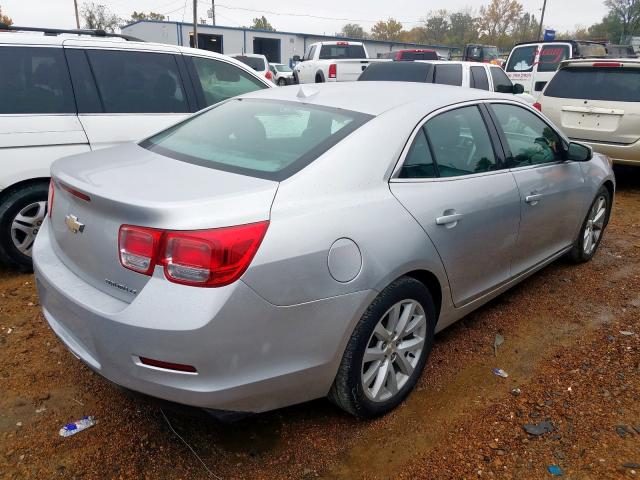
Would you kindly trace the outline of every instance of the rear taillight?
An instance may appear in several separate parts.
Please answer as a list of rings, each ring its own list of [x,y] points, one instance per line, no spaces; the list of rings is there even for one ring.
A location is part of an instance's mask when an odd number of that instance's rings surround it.
[[[592,64],[593,67],[614,68],[622,67],[623,65],[622,63],[618,62],[597,62]]]
[[[537,102],[533,104],[533,107],[539,111],[542,112],[542,107],[540,103],[538,102]]]
[[[89,202],[91,201],[91,198],[86,194],[65,184],[61,182],[59,182],[59,186],[64,190],[66,191],[72,195],[84,201]]]
[[[48,193],[47,205],[49,218],[53,217],[52,216],[53,209],[53,205],[55,194],[55,189],[53,177],[50,181]]]
[[[172,282],[186,285],[208,287],[220,287],[234,282],[246,271],[265,235],[269,222],[264,222],[207,230],[183,231],[165,231],[125,225],[120,228],[119,242],[120,260],[124,267],[151,276],[156,265],[163,265],[165,277]]]
[[[121,263],[124,267],[134,271],[148,275],[151,275],[155,266],[157,253],[162,239],[163,232],[159,230],[142,227],[124,225],[120,228],[119,235],[119,254]]]
[[[337,64],[331,64],[329,65],[328,74],[329,78],[336,78],[337,76]]]
[[[265,76],[268,80],[272,80],[273,76],[272,72],[269,70],[267,70],[265,74]]]

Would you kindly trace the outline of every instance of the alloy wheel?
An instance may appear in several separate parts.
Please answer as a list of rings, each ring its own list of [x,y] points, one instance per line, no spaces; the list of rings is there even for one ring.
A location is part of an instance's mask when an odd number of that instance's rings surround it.
[[[11,237],[15,248],[23,254],[30,257],[32,250],[34,240],[45,218],[47,210],[47,201],[39,201],[31,203],[20,210],[14,219],[11,225]]]
[[[603,231],[606,217],[607,207],[607,201],[604,195],[600,195],[594,203],[589,213],[584,231],[583,242],[583,250],[585,255],[591,255],[597,246]]]
[[[361,371],[361,381],[366,397],[375,402],[383,402],[390,399],[400,391],[412,375],[418,363],[423,352],[427,330],[427,319],[423,308],[420,303],[414,300],[407,299],[399,302],[394,305],[381,317],[368,341],[363,359]]]

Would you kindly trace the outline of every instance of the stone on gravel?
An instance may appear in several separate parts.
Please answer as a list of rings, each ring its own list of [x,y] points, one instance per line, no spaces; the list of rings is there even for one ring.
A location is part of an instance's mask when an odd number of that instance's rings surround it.
[[[552,422],[548,421],[544,421],[537,424],[527,424],[523,425],[523,429],[528,433],[535,436],[539,436],[553,431],[555,427]]]
[[[636,468],[640,469],[640,463],[627,462],[629,463],[625,463],[621,466],[625,467],[623,468],[636,469]]]

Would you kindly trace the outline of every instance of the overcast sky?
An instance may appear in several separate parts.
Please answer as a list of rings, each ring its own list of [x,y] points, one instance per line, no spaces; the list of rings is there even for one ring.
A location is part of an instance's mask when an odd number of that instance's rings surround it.
[[[355,0],[348,1],[341,0],[215,0],[218,25],[235,26],[249,25],[254,17],[264,15],[277,30],[322,34],[332,34],[340,30],[345,23],[358,23],[368,30],[376,20],[392,17],[402,21],[405,28],[409,29],[417,25],[428,11],[443,8],[454,10],[469,8],[476,10],[483,5],[488,4],[489,0]],[[15,24],[22,26],[43,26],[63,28],[75,28],[73,0],[0,0],[3,12],[13,18]],[[606,13],[603,0],[548,0],[545,21],[545,28],[554,28],[560,31],[572,30],[578,25],[588,26],[600,20]],[[129,18],[133,10],[153,11],[167,15],[171,21],[192,21],[192,0],[96,0],[96,3],[102,3],[122,18]],[[520,0],[526,11],[533,13],[539,18],[543,0]],[[207,0],[199,0],[199,17],[204,18],[211,3]],[[309,16],[329,17],[333,19],[313,18]],[[266,10],[273,13],[260,12],[256,10]],[[84,0],[78,0],[78,5],[82,4]],[[302,16],[285,15],[294,14]]]

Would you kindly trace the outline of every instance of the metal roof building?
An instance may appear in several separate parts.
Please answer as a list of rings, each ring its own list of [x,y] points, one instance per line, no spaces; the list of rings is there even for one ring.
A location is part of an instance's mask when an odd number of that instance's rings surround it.
[[[303,56],[309,44],[321,41],[343,40],[348,41],[362,41],[365,45],[370,57],[375,58],[390,51],[414,48],[428,48],[436,50],[443,57],[448,58],[459,48],[439,45],[430,45],[367,39],[360,39],[292,32],[254,30],[245,28],[198,24],[198,47],[224,54],[251,53],[264,54],[271,63],[291,63],[294,55]],[[122,33],[147,41],[184,46],[192,46],[193,24],[181,22],[143,20],[122,27]]]

